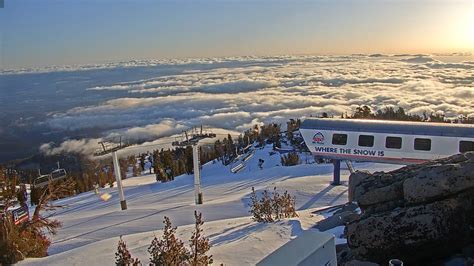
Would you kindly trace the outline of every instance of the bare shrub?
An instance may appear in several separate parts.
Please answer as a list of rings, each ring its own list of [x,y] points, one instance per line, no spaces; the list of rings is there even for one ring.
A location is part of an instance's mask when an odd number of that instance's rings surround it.
[[[296,212],[295,206],[296,202],[296,198],[294,196],[292,197],[286,190],[283,195],[279,198],[281,202],[280,205],[282,209],[282,213],[285,219],[286,218],[298,217],[298,215]]]
[[[281,158],[281,164],[284,166],[292,166],[300,164],[300,158],[297,152],[291,152],[286,155],[283,155]]]
[[[298,216],[296,212],[295,205],[295,197],[291,197],[291,196],[286,190],[282,196],[277,191],[275,187],[273,192],[271,196],[267,190],[264,190],[260,199],[259,200],[254,188],[252,186],[250,210],[249,212],[253,215],[253,219],[258,222],[273,222],[285,218],[290,218]]]

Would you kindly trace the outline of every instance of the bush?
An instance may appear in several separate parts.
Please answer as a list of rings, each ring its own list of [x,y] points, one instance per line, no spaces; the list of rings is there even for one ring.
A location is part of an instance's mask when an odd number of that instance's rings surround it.
[[[251,207],[250,213],[253,215],[253,219],[258,222],[273,222],[280,219],[285,218],[297,217],[295,206],[295,197],[291,197],[291,196],[286,190],[282,196],[277,192],[276,187],[275,187],[271,197],[270,194],[267,190],[264,190],[260,199],[258,199],[257,194],[252,186],[251,201],[250,207]]]
[[[281,164],[284,166],[292,166],[300,164],[300,158],[297,152],[291,152],[286,155],[283,155],[281,158]]]
[[[116,262],[114,263],[118,266],[137,266],[142,264],[138,258],[133,258],[127,248],[126,243],[122,240],[122,236],[120,236],[120,239],[118,244],[117,253],[116,251],[115,256]]]

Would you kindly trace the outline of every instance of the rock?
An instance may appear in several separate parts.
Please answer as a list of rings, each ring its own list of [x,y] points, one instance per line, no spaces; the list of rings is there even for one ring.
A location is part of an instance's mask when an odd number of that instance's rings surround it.
[[[408,179],[403,182],[403,195],[405,201],[411,204],[428,201],[438,198],[442,198],[474,187],[474,163],[463,162],[456,164],[449,164],[432,167],[420,172],[413,177]]]
[[[436,198],[441,198],[458,193],[469,188],[474,187],[474,152],[464,153],[446,158],[432,161],[424,164],[410,165],[388,173],[378,172],[371,175],[364,175],[354,176],[357,181],[349,190],[353,189],[353,196],[362,210],[366,210],[370,213],[375,212],[387,211],[398,207],[402,207],[407,204],[421,203],[427,201],[431,201]]]
[[[353,254],[352,256],[351,251],[348,247],[347,243],[343,243],[345,244],[338,244],[336,245],[336,249],[337,261],[338,265],[342,265],[347,262],[353,259]]]
[[[332,213],[332,215],[318,222],[314,227],[320,231],[326,231],[335,227],[344,225],[355,220],[359,218],[359,214],[357,209],[360,207],[355,203],[350,202],[343,205],[332,207],[333,208],[322,210],[327,213]],[[321,209],[316,213],[320,214]]]
[[[353,184],[353,195],[362,210],[362,214],[359,218],[349,222],[346,227],[346,233],[349,247],[355,259],[373,261],[384,265],[392,258],[400,259],[409,265],[448,257],[455,252],[461,252],[462,248],[474,242],[474,153],[470,152],[418,165],[412,165],[387,173],[362,174],[356,175]]]
[[[370,172],[366,171],[360,171],[358,170],[350,175],[349,177],[349,181],[348,196],[349,202],[357,201],[358,199],[358,195],[355,195],[354,192],[356,186],[357,186],[365,179],[369,176],[370,176]]]
[[[353,202],[349,202],[345,204],[339,209],[333,213],[336,214],[348,211],[352,212],[357,213],[357,209],[359,208],[357,204]]]
[[[423,205],[396,209],[392,211],[369,216],[348,224],[346,228],[348,244],[357,258],[366,258],[379,262],[387,261],[395,256],[403,261],[410,262],[428,259],[432,259],[433,254],[442,255],[448,255],[454,250],[461,248],[470,242],[471,229],[469,225],[474,222],[474,202],[472,198],[474,191],[470,191],[456,197]]]
[[[318,222],[314,227],[318,229],[318,230],[322,232],[334,228],[338,226],[346,225],[346,224],[355,220],[359,218],[359,215],[353,211],[343,211],[345,212],[336,213],[333,215],[325,219]]]

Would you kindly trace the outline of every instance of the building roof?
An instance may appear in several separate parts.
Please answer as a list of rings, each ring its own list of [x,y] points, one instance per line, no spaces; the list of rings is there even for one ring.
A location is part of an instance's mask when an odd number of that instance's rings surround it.
[[[310,118],[303,121],[301,125],[301,129],[330,130],[366,132],[400,134],[417,135],[438,136],[463,137],[474,138],[474,125],[464,124],[441,123],[419,122],[392,121],[378,120],[341,119],[317,118]]]

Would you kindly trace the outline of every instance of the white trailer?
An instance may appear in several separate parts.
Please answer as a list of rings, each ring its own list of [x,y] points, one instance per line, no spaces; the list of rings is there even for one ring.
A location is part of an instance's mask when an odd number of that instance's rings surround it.
[[[474,151],[474,125],[442,123],[414,122],[387,121],[375,120],[336,119],[307,119],[302,123],[300,131],[308,148],[314,155],[333,159],[359,161],[369,161],[400,164],[407,164],[420,163],[430,160],[437,159],[469,151]]]
[[[300,127],[300,131],[306,145],[311,153],[319,157],[333,159],[334,165],[334,185],[340,184],[340,160],[353,161],[367,161],[397,164],[411,164],[422,163],[430,160],[444,158],[455,154],[474,151],[474,125],[443,123],[412,122],[370,120],[341,119],[306,119]]]

